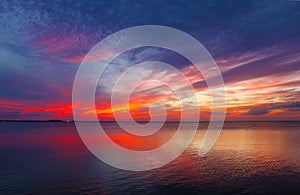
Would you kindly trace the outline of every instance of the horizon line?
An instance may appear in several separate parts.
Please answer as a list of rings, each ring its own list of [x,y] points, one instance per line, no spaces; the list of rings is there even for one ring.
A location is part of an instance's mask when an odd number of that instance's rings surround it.
[[[42,120],[34,119],[29,119],[31,120],[23,119],[0,119],[0,122],[63,122],[72,123],[76,122],[73,120],[69,120],[51,119]],[[300,120],[289,120],[291,119],[283,120],[279,120],[273,119],[271,120],[226,120],[223,122],[300,122]],[[108,123],[125,122],[129,122],[131,121],[125,120],[120,121],[110,120],[100,120],[96,121],[90,120],[85,120],[77,122],[93,122]],[[150,121],[148,120],[139,120],[135,122],[142,123],[146,123]],[[180,122],[180,120],[167,120],[164,122]],[[211,122],[208,120],[200,120],[199,123],[206,123]],[[195,121],[182,121],[185,122],[197,122]],[[157,120],[153,122],[162,122],[159,120]],[[220,122],[222,121],[217,121]]]

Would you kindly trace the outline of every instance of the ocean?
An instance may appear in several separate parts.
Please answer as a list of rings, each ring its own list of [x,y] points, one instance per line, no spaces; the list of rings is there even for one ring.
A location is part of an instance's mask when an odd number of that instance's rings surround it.
[[[198,131],[193,141],[186,151],[176,159],[163,167],[148,171],[136,172],[122,170],[109,166],[98,159],[86,148],[78,134],[74,123],[58,122],[0,122],[0,194],[132,194],[184,194],[229,193],[233,194],[250,193],[300,194],[300,122],[290,122],[226,122],[220,135],[215,145],[208,154],[203,157],[198,156],[200,143],[208,123],[199,123]],[[166,123],[161,130],[151,138],[143,139],[131,136],[127,133],[120,130],[116,123],[104,123],[103,125],[112,140],[124,147],[134,150],[146,150],[156,148],[170,139],[176,130],[178,123]]]

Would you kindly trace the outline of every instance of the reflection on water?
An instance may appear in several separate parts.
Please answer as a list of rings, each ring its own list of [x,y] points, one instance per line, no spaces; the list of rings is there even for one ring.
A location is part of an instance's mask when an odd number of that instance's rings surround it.
[[[101,162],[88,151],[78,135],[73,123],[40,123],[28,122],[24,123],[2,122],[0,126],[0,193],[22,194],[27,193],[86,193],[144,193],[148,194],[157,193],[190,193],[213,192],[244,193],[262,193],[271,192],[276,193],[299,192],[300,180],[300,122],[227,122],[214,148],[204,157],[198,157],[199,147],[207,126],[204,122],[199,125],[199,130],[193,142],[185,152],[173,162],[161,168],[146,172],[132,172],[115,169]],[[136,137],[121,131],[115,123],[105,123],[103,125],[111,139],[124,147],[136,150],[146,150],[156,148],[171,138],[178,124],[174,123],[167,123],[162,130],[150,137]]]

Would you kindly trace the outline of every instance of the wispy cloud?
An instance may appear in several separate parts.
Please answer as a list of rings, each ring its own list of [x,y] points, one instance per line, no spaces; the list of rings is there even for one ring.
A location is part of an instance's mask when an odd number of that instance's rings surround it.
[[[157,1],[153,2],[138,2],[132,3],[100,1],[94,2],[57,2],[45,3],[41,1],[13,2],[4,0],[0,6],[0,81],[1,85],[0,94],[0,118],[10,119],[19,118],[58,118],[71,119],[71,96],[73,80],[79,65],[86,54],[95,44],[106,36],[119,30],[136,25],[151,24],[165,25],[177,28],[186,32],[197,38],[209,50],[216,61],[222,73],[225,83],[228,119],[260,119],[262,116],[267,119],[299,119],[300,113],[298,104],[300,96],[299,77],[300,65],[300,45],[299,41],[300,29],[298,12],[300,4],[291,2],[276,2],[271,5],[265,2],[247,1],[233,4],[218,2],[192,2],[186,4]],[[210,94],[202,75],[188,60],[173,52],[162,49],[149,47],[134,50],[121,55],[110,64],[101,78],[96,92],[97,112],[103,118],[112,118],[110,99],[111,91],[116,81],[127,69],[135,64],[145,61],[160,61],[171,64],[182,72],[194,86],[204,118],[209,120],[211,103]],[[148,106],[155,102],[159,102],[165,106],[171,118],[176,118],[179,114],[179,104],[175,94],[162,83],[146,82],[141,86],[137,88],[130,102],[132,115],[139,119],[148,118]],[[174,74],[162,67],[154,67],[149,62],[148,66],[141,67],[134,73],[127,75],[123,87],[118,90],[120,97],[135,84],[150,80],[160,80],[182,90],[187,96],[185,100],[191,108],[197,104],[187,97],[193,92],[188,90],[181,81],[178,74]],[[120,101],[116,106],[121,110],[127,107],[127,102]],[[110,53],[106,55],[97,56],[88,60],[105,59]],[[87,108],[87,114],[92,108]],[[209,79],[214,79],[212,74]]]

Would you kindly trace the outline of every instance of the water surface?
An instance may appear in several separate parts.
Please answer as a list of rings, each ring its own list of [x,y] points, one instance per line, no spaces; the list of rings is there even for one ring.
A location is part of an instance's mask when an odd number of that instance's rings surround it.
[[[158,194],[194,193],[300,193],[300,122],[227,122],[214,148],[204,157],[198,157],[199,146],[207,123],[199,123],[199,130],[193,142],[187,150],[173,162],[161,168],[145,172],[132,172],[120,170],[109,166],[100,161],[89,152],[82,142],[73,123],[51,122],[0,122],[0,188],[1,194],[25,194],[29,193],[40,194],[83,194],[102,193],[106,194],[129,193]],[[171,138],[177,126],[177,123],[167,123],[161,131],[153,136],[143,139],[129,135],[121,131],[116,124],[112,123],[103,124],[112,140],[125,147],[136,150],[146,150],[155,148]]]

